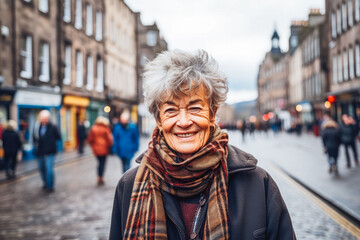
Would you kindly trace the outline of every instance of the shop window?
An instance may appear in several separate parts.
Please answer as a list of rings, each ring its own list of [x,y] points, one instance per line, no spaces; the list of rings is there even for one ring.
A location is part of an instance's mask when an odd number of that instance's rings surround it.
[[[49,61],[50,60],[49,55],[49,44],[45,42],[41,42],[39,48],[39,65],[40,69],[39,74],[39,80],[45,82],[49,82],[50,78],[49,73],[50,72],[49,69],[50,66]]]
[[[32,40],[31,36],[27,35],[22,35],[21,38],[20,43],[21,41],[20,52],[20,64],[21,62],[20,71],[20,76],[24,78],[32,78]]]
[[[147,34],[147,45],[150,46],[156,46],[157,42],[157,36],[155,31],[148,31]]]

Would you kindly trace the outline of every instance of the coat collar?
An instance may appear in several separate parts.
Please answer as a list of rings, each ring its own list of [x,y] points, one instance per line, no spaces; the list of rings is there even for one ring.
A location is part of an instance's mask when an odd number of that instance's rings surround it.
[[[229,174],[236,173],[236,172],[253,170],[256,168],[257,160],[257,159],[250,154],[243,151],[238,148],[233,146],[229,144],[228,147],[229,151],[228,158],[228,170]],[[138,163],[140,163],[147,151],[146,151],[141,154],[141,155],[137,157],[135,161]]]

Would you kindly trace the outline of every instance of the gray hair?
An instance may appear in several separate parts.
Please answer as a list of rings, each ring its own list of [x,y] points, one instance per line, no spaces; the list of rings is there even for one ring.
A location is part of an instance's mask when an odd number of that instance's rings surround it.
[[[145,103],[150,113],[154,115],[156,119],[159,119],[159,108],[164,99],[162,99],[170,93],[177,95],[181,93],[185,94],[189,93],[192,89],[196,89],[203,85],[207,91],[210,109],[212,115],[219,106],[226,101],[228,89],[228,83],[223,73],[219,71],[219,67],[217,61],[204,50],[199,50],[194,54],[179,50],[173,51],[166,51],[160,54],[153,60],[147,63],[145,67],[143,88],[144,92]]]

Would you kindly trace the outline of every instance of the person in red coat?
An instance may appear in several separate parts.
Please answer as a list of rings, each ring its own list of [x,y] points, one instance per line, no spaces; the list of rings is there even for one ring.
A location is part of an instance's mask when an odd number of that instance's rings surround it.
[[[98,185],[104,185],[104,181],[103,177],[107,155],[108,155],[113,144],[113,139],[109,125],[109,120],[103,116],[99,116],[96,120],[94,125],[91,127],[90,132],[88,136],[88,141],[91,147],[94,154],[97,158],[98,162],[98,167],[97,171],[98,175]]]

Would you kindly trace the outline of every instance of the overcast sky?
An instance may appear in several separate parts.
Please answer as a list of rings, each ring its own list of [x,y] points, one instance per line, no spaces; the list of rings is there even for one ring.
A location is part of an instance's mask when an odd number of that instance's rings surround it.
[[[323,14],[325,10],[325,0],[228,0],[224,1],[216,0],[124,0],[133,11],[140,11],[143,24],[152,24],[155,20],[170,49],[179,49],[193,51],[200,48],[206,50],[217,59],[222,70],[228,78],[230,89],[227,102],[232,103],[247,100],[255,99],[257,95],[256,80],[258,68],[266,53],[271,47],[271,37],[275,27],[280,35],[280,46],[285,52],[288,48],[288,40],[290,33],[290,25],[292,20],[307,20],[310,8],[320,8]]]

